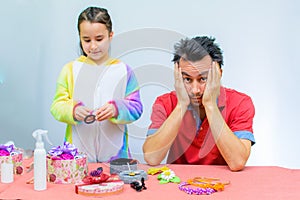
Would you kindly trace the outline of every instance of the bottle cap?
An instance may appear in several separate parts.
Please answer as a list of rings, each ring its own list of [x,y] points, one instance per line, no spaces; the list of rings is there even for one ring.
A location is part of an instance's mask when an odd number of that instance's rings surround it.
[[[49,139],[47,133],[49,132],[46,130],[39,129],[35,130],[32,134],[32,135],[36,140],[36,149],[43,149],[44,147],[44,143],[42,139],[42,136],[44,136],[49,144],[52,145],[52,144]]]

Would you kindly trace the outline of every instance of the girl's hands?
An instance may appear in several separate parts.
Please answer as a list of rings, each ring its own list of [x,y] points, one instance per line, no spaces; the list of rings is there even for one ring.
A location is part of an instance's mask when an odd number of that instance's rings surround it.
[[[86,116],[89,115],[92,110],[85,106],[81,105],[82,106],[76,106],[76,108],[74,110],[73,114],[73,118],[77,121],[83,121]]]
[[[117,117],[115,116],[117,111],[116,110],[116,109],[114,105],[110,103],[106,103],[105,105],[99,108],[95,111],[96,119],[97,121],[101,121],[112,118],[113,117]]]

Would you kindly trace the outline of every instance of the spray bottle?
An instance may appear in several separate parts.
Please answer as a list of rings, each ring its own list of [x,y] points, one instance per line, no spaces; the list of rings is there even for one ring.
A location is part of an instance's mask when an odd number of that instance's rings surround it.
[[[47,177],[46,158],[46,151],[44,147],[44,143],[42,139],[42,136],[44,136],[51,145],[47,135],[48,131],[47,130],[43,130],[39,129],[33,132],[32,135],[36,140],[35,148],[34,153],[34,190],[40,191],[43,190],[47,189]]]

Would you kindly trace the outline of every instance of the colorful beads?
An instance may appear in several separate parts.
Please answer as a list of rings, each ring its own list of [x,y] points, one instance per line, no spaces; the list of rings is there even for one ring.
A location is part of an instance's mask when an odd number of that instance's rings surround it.
[[[190,185],[190,184],[186,182],[183,182],[179,184],[178,185],[179,190],[180,190],[188,194],[193,195],[193,194],[198,195],[207,195],[214,194],[212,193],[216,192],[216,190],[212,188],[200,188],[202,187],[194,188],[186,187],[184,186]]]
[[[196,178],[190,179],[189,179],[185,182],[180,183],[178,186],[178,188],[182,191],[186,192],[188,194],[192,194],[201,195],[206,194],[204,195],[209,195],[215,192],[222,191],[224,190],[224,185],[228,185],[230,183],[229,181],[225,182],[221,182],[220,179],[216,178],[194,177]],[[187,187],[185,187],[189,185],[197,187],[195,188]]]
[[[187,180],[187,182],[190,186],[191,185],[202,188],[209,188],[213,189],[217,191],[221,191],[224,190],[224,184],[220,182],[213,183],[199,182],[194,179],[191,179]]]

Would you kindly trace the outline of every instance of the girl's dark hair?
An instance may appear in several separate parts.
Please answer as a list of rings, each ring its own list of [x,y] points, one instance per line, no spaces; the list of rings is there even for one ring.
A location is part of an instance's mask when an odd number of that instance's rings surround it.
[[[181,40],[176,44],[174,46],[175,51],[174,54],[173,62],[178,62],[180,59],[182,57],[190,61],[196,61],[200,60],[205,56],[209,54],[213,61],[219,62],[220,68],[223,64],[223,57],[222,52],[218,45],[214,43],[215,39],[210,37],[204,36],[200,37],[198,36],[191,39],[186,38]]]
[[[78,18],[77,28],[80,35],[80,25],[83,21],[87,21],[93,23],[101,23],[105,25],[109,33],[113,32],[112,31],[112,23],[111,18],[108,12],[105,8],[95,7],[89,7],[80,13],[80,14]],[[80,43],[81,53],[86,56],[86,54],[83,50],[81,42]]]

